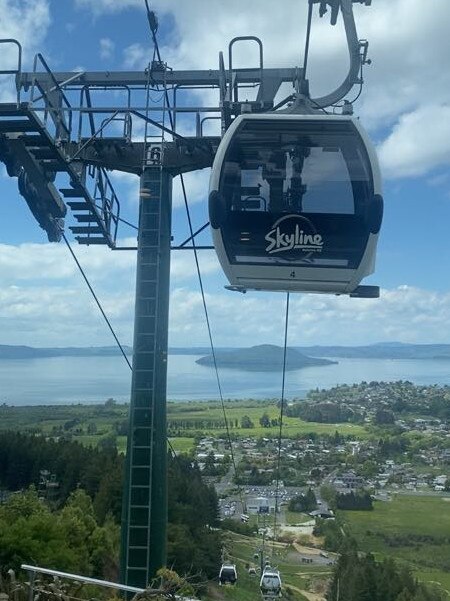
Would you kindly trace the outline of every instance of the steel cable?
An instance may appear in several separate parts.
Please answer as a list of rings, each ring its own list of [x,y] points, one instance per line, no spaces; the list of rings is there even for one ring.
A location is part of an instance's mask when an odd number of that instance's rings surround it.
[[[279,429],[278,442],[276,487],[275,496],[275,506],[273,532],[273,537],[272,556],[274,553],[275,541],[277,522],[277,515],[279,508],[279,494],[280,476],[281,458],[282,436],[285,401],[285,385],[286,369],[287,347],[288,331],[290,295],[288,291],[286,298],[285,320],[284,337],[283,358],[282,373],[282,381],[280,406]]]

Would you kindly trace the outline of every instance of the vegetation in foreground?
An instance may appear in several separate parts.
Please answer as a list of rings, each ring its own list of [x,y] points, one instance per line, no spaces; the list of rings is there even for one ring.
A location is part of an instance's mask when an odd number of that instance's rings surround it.
[[[121,517],[123,458],[115,449],[94,449],[83,447],[75,442],[46,440],[42,437],[7,432],[0,435],[0,489],[4,491],[4,501],[0,508],[0,565],[2,570],[19,569],[21,562],[112,580],[118,580],[119,526]],[[181,574],[196,574],[194,580],[199,583],[217,576],[220,565],[221,537],[218,530],[217,497],[214,489],[203,484],[199,470],[187,457],[179,456],[175,459],[169,457],[168,483],[169,487],[168,564]]]

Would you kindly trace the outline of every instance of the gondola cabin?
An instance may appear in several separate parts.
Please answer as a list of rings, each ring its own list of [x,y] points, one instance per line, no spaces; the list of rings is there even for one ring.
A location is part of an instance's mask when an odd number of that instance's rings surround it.
[[[260,587],[261,593],[264,598],[272,598],[277,597],[281,595],[281,589],[282,585],[280,575],[278,570],[273,569],[269,566],[265,566],[260,582]]]
[[[272,113],[268,114],[244,114],[237,117],[226,132],[217,150],[210,179],[209,210],[214,245],[221,265],[233,289],[246,290],[292,291],[377,296],[378,288],[374,286],[358,286],[363,278],[373,272],[377,242],[382,219],[383,207],[380,172],[375,150],[358,120],[350,116],[313,114],[305,115]]]
[[[235,564],[222,564],[219,575],[219,584],[222,585],[230,584],[233,585],[237,582],[237,572]]]

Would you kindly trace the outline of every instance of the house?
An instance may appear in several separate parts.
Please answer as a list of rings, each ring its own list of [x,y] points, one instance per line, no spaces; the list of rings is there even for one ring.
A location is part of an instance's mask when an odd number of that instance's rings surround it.
[[[334,480],[334,485],[337,487],[350,489],[361,488],[365,486],[365,482],[363,478],[356,475],[354,472],[350,471],[343,474],[339,477]]]

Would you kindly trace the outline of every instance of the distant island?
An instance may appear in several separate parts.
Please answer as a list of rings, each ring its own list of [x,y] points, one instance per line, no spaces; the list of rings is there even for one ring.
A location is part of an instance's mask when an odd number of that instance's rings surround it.
[[[265,344],[251,347],[225,351],[222,350],[216,351],[216,360],[219,367],[223,368],[238,369],[246,371],[281,371],[283,364],[283,348],[278,346]],[[286,370],[291,371],[313,366],[322,366],[335,364],[338,362],[326,359],[314,358],[307,356],[292,348],[288,348],[286,355]],[[210,354],[196,360],[197,364],[210,367],[214,365],[213,356]]]

